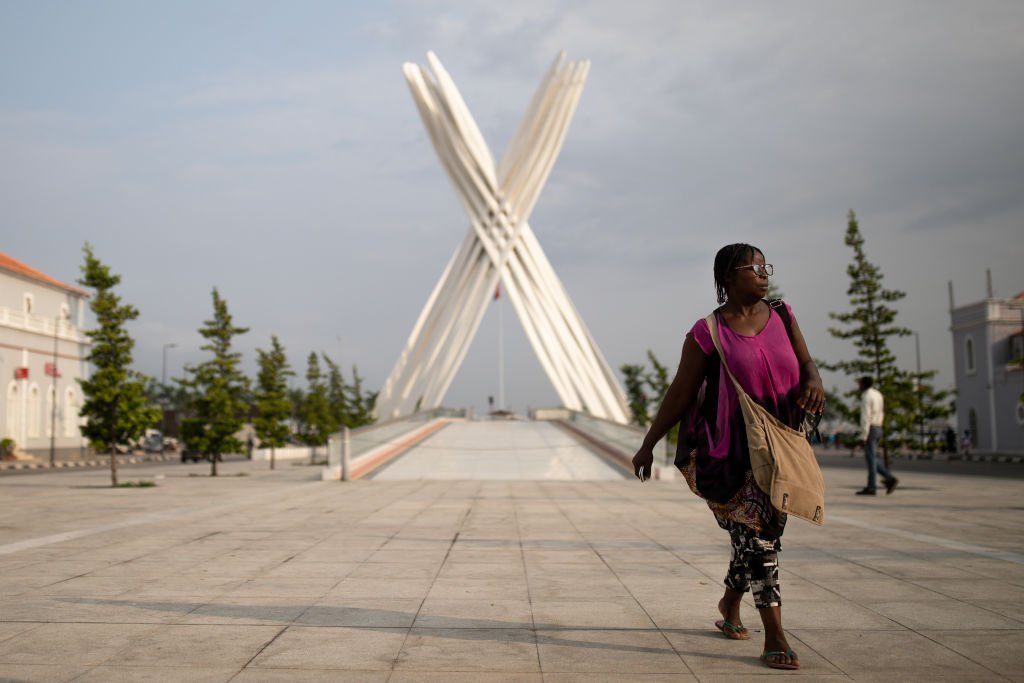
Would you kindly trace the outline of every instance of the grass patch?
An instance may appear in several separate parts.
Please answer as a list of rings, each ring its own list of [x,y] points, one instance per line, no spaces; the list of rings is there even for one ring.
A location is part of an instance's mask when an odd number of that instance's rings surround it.
[[[121,482],[115,485],[116,488],[145,488],[158,486],[154,481],[144,480],[139,481],[129,481]]]

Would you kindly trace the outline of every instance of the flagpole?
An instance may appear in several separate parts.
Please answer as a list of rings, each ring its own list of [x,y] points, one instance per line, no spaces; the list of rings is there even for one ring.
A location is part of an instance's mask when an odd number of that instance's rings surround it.
[[[500,297],[500,283],[499,287],[496,291],[496,297],[498,308],[498,340],[499,362],[499,399],[498,406],[499,410],[505,410],[504,372],[503,341],[503,306]]]

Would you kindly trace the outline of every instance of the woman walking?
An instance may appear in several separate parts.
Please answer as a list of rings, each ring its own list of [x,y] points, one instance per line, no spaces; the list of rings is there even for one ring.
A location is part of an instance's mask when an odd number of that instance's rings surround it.
[[[759,489],[752,475],[742,412],[734,389],[720,361],[707,323],[703,318],[695,323],[684,340],[679,367],[640,449],[633,458],[634,471],[642,480],[650,476],[654,446],[677,422],[681,424],[677,462],[692,490],[706,500],[720,526],[731,535],[731,555],[723,596],[718,605],[722,618],[714,624],[728,639],[750,639],[739,612],[743,593],[750,591],[764,627],[765,643],[761,659],[769,668],[799,669],[799,659],[788,643],[782,624],[778,558],[787,515],[773,508],[768,495]],[[805,415],[820,415],[824,405],[824,388],[789,305],[774,307],[764,300],[773,269],[759,249],[747,244],[731,244],[718,251],[714,264],[714,280],[720,306],[714,313],[719,340],[728,365],[747,394],[790,427],[798,428]]]

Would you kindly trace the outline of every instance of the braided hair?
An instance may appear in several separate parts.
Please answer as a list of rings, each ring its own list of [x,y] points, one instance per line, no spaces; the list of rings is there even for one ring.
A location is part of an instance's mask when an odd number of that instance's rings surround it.
[[[718,303],[723,304],[727,301],[726,283],[736,267],[743,265],[753,260],[755,253],[763,255],[761,249],[746,243],[736,243],[725,246],[717,252],[714,263],[714,279]]]

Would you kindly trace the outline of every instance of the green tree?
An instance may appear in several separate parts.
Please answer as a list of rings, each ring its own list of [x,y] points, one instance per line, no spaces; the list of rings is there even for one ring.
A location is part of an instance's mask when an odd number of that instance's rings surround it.
[[[327,396],[327,388],[320,369],[318,355],[314,352],[309,353],[306,377],[308,386],[303,405],[302,417],[305,428],[303,435],[304,442],[313,448],[313,454],[314,460],[317,447],[325,445],[330,434],[337,426],[331,413],[330,406]]]
[[[651,372],[647,373],[647,383],[653,391],[656,397],[663,397],[668,390],[670,383],[669,374],[666,366],[659,361],[652,350],[648,350],[647,356],[652,368]]]
[[[828,316],[839,323],[840,327],[830,327],[829,332],[833,337],[851,340],[857,351],[857,358],[831,363],[821,363],[822,367],[834,371],[840,371],[851,377],[850,389],[843,394],[852,401],[843,412],[853,421],[859,421],[859,390],[856,386],[856,379],[863,376],[873,376],[875,387],[883,394],[885,402],[886,422],[883,426],[883,457],[889,466],[888,433],[892,427],[905,428],[906,415],[914,411],[916,400],[911,377],[896,366],[896,359],[889,347],[890,338],[912,335],[911,330],[895,324],[897,311],[888,305],[905,297],[905,292],[882,288],[883,275],[878,267],[869,261],[864,251],[864,243],[854,211],[850,209],[844,243],[853,249],[854,258],[847,268],[850,283],[847,292],[853,310],[840,313],[830,312]]]
[[[149,376],[145,376],[141,378],[143,386],[143,392],[146,397],[147,402],[151,405],[156,406],[160,404],[164,392],[162,387],[158,380]]]
[[[647,377],[644,366],[640,364],[623,364],[620,368],[623,377],[633,422],[642,427],[647,425],[651,421],[648,409],[648,398],[644,388],[647,382]]]
[[[363,391],[363,378],[359,375],[357,365],[352,366],[352,383],[346,386],[348,393],[348,418],[345,425],[351,428],[372,424],[377,420],[374,415],[375,405],[379,392]]]
[[[248,332],[248,328],[241,328],[234,325],[225,300],[221,298],[215,287],[212,292],[214,314],[212,319],[205,321],[199,332],[207,341],[200,349],[213,353],[213,357],[198,365],[185,367],[189,377],[181,382],[191,391],[190,416],[182,422],[182,435],[188,447],[207,455],[211,462],[211,476],[217,476],[217,463],[222,454],[240,452],[244,446],[235,436],[242,426],[246,408],[245,398],[248,391],[248,380],[239,368],[241,354],[231,350],[234,337]]]
[[[292,412],[292,405],[288,395],[287,378],[294,375],[289,366],[284,349],[276,336],[272,336],[270,351],[257,349],[259,368],[255,397],[257,414],[254,425],[257,436],[265,447],[269,447],[271,452],[270,469],[275,469],[275,450],[285,445],[290,429],[288,422]]]
[[[661,401],[667,392],[670,385],[670,379],[667,367],[660,362],[652,351],[648,349],[647,356],[652,368],[651,372],[647,373],[646,382],[653,392],[656,401]],[[677,423],[670,430],[666,436],[669,442],[674,443],[678,442],[679,424]]]
[[[833,387],[829,390],[825,391],[825,405],[822,416],[822,421],[825,422],[837,420],[852,421],[859,421],[859,408],[855,416],[843,399],[843,393],[837,387]]]
[[[145,390],[146,377],[130,369],[134,341],[125,329],[126,323],[138,317],[138,311],[130,305],[121,303],[121,298],[112,291],[121,281],[120,275],[112,274],[109,268],[95,257],[92,246],[86,243],[83,248],[85,259],[79,284],[95,290],[90,306],[96,318],[98,328],[85,333],[92,341],[86,360],[92,365],[93,371],[88,379],[79,379],[85,399],[80,414],[88,420],[81,430],[96,452],[110,451],[112,486],[117,486],[116,446],[138,440],[160,417],[159,411],[151,406]]]
[[[292,434],[301,435],[305,432],[305,426],[302,414],[305,401],[305,391],[300,387],[289,387],[288,392],[288,397],[291,404],[291,422]]]
[[[348,391],[340,366],[325,354],[321,354],[328,368],[327,379],[327,398],[331,414],[336,425],[350,426],[351,422]]]
[[[934,370],[910,374],[912,386],[916,399],[913,410],[906,418],[907,423],[904,429],[917,429],[923,432],[926,425],[933,422],[944,420],[953,414],[952,398],[955,392],[948,390],[937,390],[929,380],[933,379],[938,372]],[[922,440],[920,446],[922,450],[926,450],[926,445]]]

